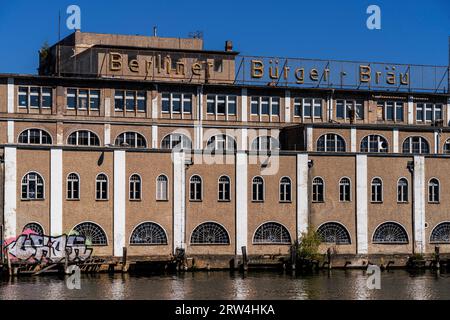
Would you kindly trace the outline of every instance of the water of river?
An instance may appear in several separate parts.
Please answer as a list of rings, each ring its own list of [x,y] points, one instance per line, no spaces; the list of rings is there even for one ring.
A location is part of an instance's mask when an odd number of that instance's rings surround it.
[[[450,274],[438,274],[429,271],[413,274],[403,270],[386,271],[381,273],[381,289],[368,289],[367,284],[367,276],[363,270],[333,270],[323,271],[309,275],[296,276],[285,272],[249,272],[244,275],[238,272],[232,273],[224,271],[219,271],[156,275],[146,276],[137,276],[126,274],[110,274],[81,275],[81,289],[68,289],[65,278],[61,276],[48,276],[24,277],[0,280],[0,299],[153,299],[160,300],[175,299],[328,299],[450,299]]]

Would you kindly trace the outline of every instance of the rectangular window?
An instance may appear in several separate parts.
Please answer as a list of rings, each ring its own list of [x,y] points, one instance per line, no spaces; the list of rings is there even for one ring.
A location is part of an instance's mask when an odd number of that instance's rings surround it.
[[[396,102],[396,121],[403,122],[403,116],[404,112],[403,103],[401,102]]]
[[[191,95],[187,94],[182,94],[183,100],[183,113],[188,113],[189,115],[192,111],[192,102]]]
[[[52,104],[52,89],[50,88],[42,88],[42,107],[45,108],[51,108]]]
[[[217,96],[217,114],[224,115],[226,112],[226,97],[224,96]]]
[[[336,117],[339,119],[346,119],[344,120],[356,119],[360,120],[364,119],[364,101],[360,100],[337,100],[336,105]]]
[[[172,97],[172,113],[180,113],[181,111],[181,94],[173,94]]]
[[[322,100],[320,99],[315,99],[313,100],[314,108],[313,107],[314,117],[316,118],[321,118],[322,116]]]
[[[162,107],[162,112],[165,113],[169,113],[170,111],[170,95],[171,94],[163,93],[161,97]]]
[[[424,103],[418,103],[416,106],[416,121],[420,122],[424,121],[428,122],[432,122],[439,121],[443,120],[443,113],[442,104]]]
[[[145,112],[146,110],[146,92],[144,91],[138,91],[137,94],[137,111],[140,112]]]
[[[30,87],[30,107],[33,108],[39,108],[40,106],[40,96],[39,98],[40,88],[38,87]]]
[[[279,112],[280,108],[279,109],[280,99],[276,97],[272,97],[271,100],[271,115],[279,116]]]
[[[416,120],[418,121],[422,121],[424,120],[423,113],[424,109],[424,105],[422,104],[417,104],[416,109]]]
[[[90,90],[90,109],[93,110],[99,110],[100,100],[100,91],[98,90]]]
[[[18,95],[19,107],[24,107],[24,108],[28,107],[28,87],[19,87],[18,91]]]
[[[124,109],[124,91],[120,90],[121,91],[115,91],[115,110],[118,111],[123,111]]]
[[[20,86],[18,89],[18,104],[19,108],[31,108],[35,109],[42,108],[51,108],[52,104],[52,88],[48,87],[32,87]]]
[[[394,102],[389,101],[387,102],[386,103],[386,111],[385,120],[394,120]]]
[[[257,97],[252,97],[251,100],[251,114],[254,115],[259,115],[259,98]]]
[[[311,117],[312,113],[312,99],[304,99],[303,102],[303,116],[306,117]]]
[[[231,115],[236,115],[237,106],[236,108],[237,101],[237,97],[235,96],[227,96],[228,106],[227,104],[228,110],[228,114]]]
[[[236,115],[236,105],[237,97],[233,95],[207,95],[207,114],[230,115]]]
[[[361,101],[356,101],[355,104],[355,113],[356,119],[364,119],[364,109],[363,102]]]
[[[296,116],[300,117],[301,115],[301,99],[297,98],[295,98],[294,101],[294,116]]]
[[[78,109],[81,110],[87,110],[88,103],[88,90],[79,90],[78,93]]]
[[[215,97],[217,96],[211,95],[207,95],[207,113],[210,114],[215,114]]]
[[[340,119],[344,119],[346,118],[345,105],[345,101],[343,100],[338,100],[336,104],[336,117]]]
[[[251,114],[254,115],[266,115],[279,116],[280,110],[280,98],[278,97],[260,96],[262,97],[252,97],[251,100]]]
[[[92,110],[99,110],[100,100],[100,90],[78,89],[72,88],[68,88],[66,92],[66,99],[67,109],[74,110],[74,109],[83,110],[87,110],[88,108]]]
[[[425,105],[425,121],[433,121],[433,105],[428,103],[426,104]]]
[[[134,111],[135,107],[135,93],[132,91],[126,91],[125,96],[125,103],[126,111]]]
[[[269,102],[269,97],[261,97],[261,114],[264,115],[269,115],[269,107],[270,109]]]
[[[192,94],[184,93],[161,93],[162,106],[161,108],[163,113],[192,113]]]

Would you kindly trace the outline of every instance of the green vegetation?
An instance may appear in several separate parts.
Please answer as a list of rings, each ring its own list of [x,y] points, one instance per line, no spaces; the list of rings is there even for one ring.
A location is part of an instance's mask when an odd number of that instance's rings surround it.
[[[47,41],[45,41],[41,47],[41,50],[40,48],[39,52],[42,59],[48,58],[46,57],[48,56],[50,47]]]
[[[299,242],[298,250],[297,255],[298,253],[298,258],[302,259],[317,260],[320,256],[319,251],[319,247],[322,241],[320,235],[315,231],[310,228],[307,232],[303,232],[300,237]]]

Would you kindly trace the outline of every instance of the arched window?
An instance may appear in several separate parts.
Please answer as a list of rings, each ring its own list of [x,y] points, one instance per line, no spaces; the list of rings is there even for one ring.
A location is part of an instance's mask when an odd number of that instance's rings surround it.
[[[34,233],[40,235],[44,235],[44,231],[41,225],[37,223],[34,222],[26,224],[23,228],[22,231],[23,232],[30,231],[30,230]]]
[[[261,225],[256,231],[253,238],[253,244],[291,244],[291,238],[289,233],[287,229],[282,225],[278,223],[274,222],[269,222]]]
[[[25,175],[22,179],[21,188],[21,198],[24,199],[29,200],[44,199],[44,183],[42,177],[38,173],[34,172],[30,172]]]
[[[230,178],[226,176],[222,176],[219,178],[218,185],[218,200],[221,201],[230,201]]]
[[[280,149],[280,145],[279,141],[275,138],[270,136],[262,136],[255,138],[252,143],[251,150],[256,151],[269,151],[276,150]]]
[[[122,133],[116,138],[115,143],[116,146],[135,148],[146,148],[146,143],[145,139],[141,134],[134,132],[125,132],[123,133]]]
[[[168,180],[167,176],[163,175],[159,175],[156,182],[156,200],[163,201],[169,200],[168,199]]]
[[[351,182],[349,178],[345,177],[344,177],[340,179],[339,184],[339,197],[341,202],[347,202],[351,201]]]
[[[443,147],[443,153],[448,154],[450,154],[450,139],[447,139],[444,144]]]
[[[429,180],[428,187],[428,202],[433,203],[438,203],[440,200],[440,192],[439,181],[435,178],[433,178]]]
[[[70,173],[67,177],[67,199],[73,200],[74,199],[79,199],[80,195],[80,179],[77,173]]]
[[[388,144],[385,138],[379,135],[369,135],[363,138],[361,142],[360,151],[363,152],[381,153],[385,153],[388,152]]]
[[[236,142],[233,137],[224,134],[221,134],[210,137],[207,143],[207,148],[208,150],[221,151],[232,151],[236,150]]]
[[[190,139],[185,135],[180,133],[173,133],[164,137],[161,144],[161,148],[164,149],[191,149],[192,147],[192,143]]]
[[[129,182],[129,194],[130,200],[140,200],[141,198],[141,179],[139,175],[135,174],[134,174],[130,177]]]
[[[278,201],[283,202],[289,202],[292,200],[291,195],[291,181],[289,177],[282,177],[280,181],[280,200]]]
[[[373,238],[373,243],[384,244],[408,244],[408,237],[406,231],[400,224],[393,222],[388,222],[382,224],[378,226],[374,233]]]
[[[263,177],[256,176],[258,177],[254,177],[252,181],[252,201],[255,201],[260,202],[264,201],[264,180],[261,178]]]
[[[98,146],[100,145],[100,141],[98,136],[94,133],[90,131],[84,130],[80,130],[74,132],[69,135],[67,142],[69,145],[86,146]]]
[[[107,239],[106,234],[102,228],[98,225],[94,223],[90,222],[83,222],[74,227],[71,233],[76,235],[83,236],[85,240],[86,245],[99,246],[107,246]]]
[[[428,154],[429,152],[429,145],[426,139],[422,137],[418,136],[413,136],[405,139],[403,143],[403,153],[424,154]]]
[[[322,241],[326,243],[343,244],[350,244],[351,242],[349,233],[346,228],[342,225],[338,223],[334,222],[323,223],[318,229],[317,232],[320,237],[321,237]]]
[[[208,222],[200,225],[195,228],[192,233],[191,238],[191,244],[219,244],[226,245],[230,244],[230,239],[228,233],[225,228],[217,223],[212,222]]]
[[[430,243],[450,243],[450,222],[444,222],[439,224],[438,224],[433,230],[430,237]]]
[[[379,178],[373,178],[371,184],[371,201],[374,202],[382,202],[383,200],[383,189],[382,180]]]
[[[49,133],[43,130],[39,129],[27,129],[20,133],[19,138],[19,143],[26,144],[52,144],[52,139]]]
[[[130,240],[130,245],[162,245],[167,244],[167,235],[163,228],[159,225],[155,223],[151,222],[144,222],[137,226],[133,231]]]
[[[99,200],[107,200],[108,198],[108,179],[106,175],[104,174],[98,174],[96,178],[96,199]]]
[[[312,187],[312,201],[315,202],[324,202],[324,183],[323,179],[319,177],[315,177],[313,180]]]
[[[408,194],[409,196],[408,187],[408,182],[406,178],[401,178],[398,180],[397,187],[397,202],[408,202]]]
[[[345,140],[340,136],[336,134],[334,134],[328,133],[330,134],[325,134],[319,137],[316,148],[318,152],[345,152],[346,150]]]
[[[193,201],[201,201],[202,199],[202,180],[200,176],[196,175],[195,175],[190,178],[190,200]]]

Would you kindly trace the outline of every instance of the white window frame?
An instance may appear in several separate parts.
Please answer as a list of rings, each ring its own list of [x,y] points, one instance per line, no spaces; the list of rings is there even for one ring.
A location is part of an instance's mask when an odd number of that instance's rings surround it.
[[[258,116],[260,117],[264,116],[275,117],[280,117],[281,109],[281,98],[277,96],[252,96],[250,100],[250,114],[253,116]],[[266,103],[262,101],[266,99],[268,99],[268,107],[269,113],[267,114],[262,114],[262,105]],[[274,105],[278,105],[278,114],[273,114],[273,107]],[[257,104],[258,109],[258,113],[253,113],[253,108],[251,107],[255,104]]]
[[[74,172],[70,172],[67,176],[66,183],[67,181],[66,188],[67,186],[66,195],[66,199],[69,200],[79,200],[80,198],[81,185],[80,181],[80,177],[78,173]],[[78,182],[78,197],[74,197],[74,183],[75,181]],[[73,180],[73,179],[69,177],[72,175],[76,175],[77,179],[76,177],[77,180]],[[70,196],[69,194],[70,192]]]
[[[235,116],[237,113],[237,95],[214,94],[213,94],[207,94],[207,106],[206,110],[208,115],[218,115]],[[218,111],[219,97],[223,97],[221,96],[225,97],[224,104],[225,102],[225,113],[219,113]],[[210,103],[214,103],[214,112],[209,112],[208,109],[208,104]],[[231,108],[229,108],[231,104],[235,105],[235,111],[236,112],[232,113],[228,110]]]
[[[305,118],[309,119],[313,118],[318,119],[322,118],[323,112],[323,99],[321,98],[312,98],[304,97],[306,98],[295,97],[294,100],[294,117],[303,119]],[[306,99],[311,101],[311,115],[305,115],[305,109],[304,107],[306,103]],[[320,111],[321,109],[320,115],[316,115],[316,106],[320,106]],[[299,114],[296,114],[297,107],[300,110]]]
[[[161,95],[161,113],[166,114],[192,114],[193,108],[193,102],[192,93],[178,92],[162,92]],[[180,111],[174,111],[173,108],[173,102],[175,99],[178,100],[178,98],[174,98],[174,95],[180,95]],[[169,101],[169,111],[163,110],[162,105],[162,101]],[[184,103],[186,102],[190,102],[191,106],[191,111],[185,111],[184,108]],[[169,95],[169,97],[164,97],[165,95]]]
[[[79,88],[69,87],[65,89],[67,90],[66,91],[65,99],[66,109],[69,110],[92,111],[99,111],[101,103],[101,89]],[[81,96],[80,91],[86,91],[86,94],[83,93],[83,97],[85,97],[87,102],[86,104],[86,108],[82,108],[80,105],[79,101],[80,97]],[[69,97],[74,97],[75,99],[75,107],[69,107],[67,101]],[[92,101],[90,101],[94,99],[97,98],[98,100],[98,107],[94,108],[91,107]],[[75,90],[75,93],[69,93],[69,90]]]
[[[156,201],[168,201],[169,199],[169,179],[167,175],[165,174],[161,174],[157,176],[156,181]],[[165,184],[164,189],[166,190],[162,190],[159,185],[163,182],[158,179],[163,178],[161,177],[165,178]],[[165,194],[165,198],[164,196]]]
[[[21,109],[51,109],[53,102],[53,89],[50,87],[32,86],[22,85],[18,87],[17,92],[17,104],[20,110]],[[44,106],[43,103],[43,97],[45,96],[50,96],[51,98],[51,105],[49,106]],[[38,102],[39,100],[38,106],[31,106],[31,98],[32,94],[33,96],[37,95],[38,97]],[[26,96],[26,98],[27,104],[24,106],[19,104],[20,98],[20,96]],[[37,93],[31,93],[31,88],[36,89],[36,88],[40,91]],[[43,92],[44,90],[42,89],[46,89],[50,91],[48,92]],[[22,88],[26,89],[26,92],[21,91]]]

